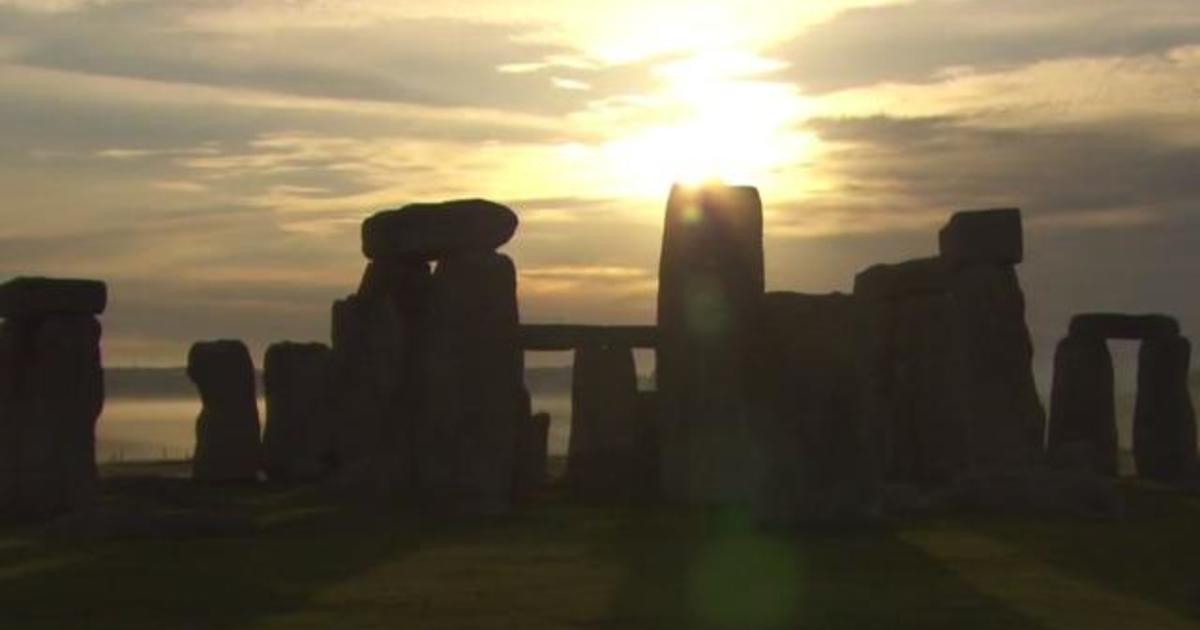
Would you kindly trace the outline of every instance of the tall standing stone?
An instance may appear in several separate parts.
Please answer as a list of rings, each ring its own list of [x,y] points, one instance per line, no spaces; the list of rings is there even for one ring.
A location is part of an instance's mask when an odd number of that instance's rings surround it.
[[[455,511],[471,513],[498,513],[510,508],[515,460],[516,432],[523,415],[523,354],[520,347],[515,268],[508,257],[490,251],[451,256],[439,261],[434,277],[423,374],[429,403],[416,435],[421,488],[429,499]]]
[[[1134,419],[1133,448],[1139,476],[1162,481],[1179,481],[1191,478],[1196,474],[1197,460],[1197,434],[1195,412],[1190,396],[1188,381],[1190,370],[1191,344],[1185,337],[1150,337],[1143,342],[1139,357],[1138,392]]]
[[[330,468],[333,452],[331,393],[332,359],[330,348],[324,344],[283,342],[271,345],[265,354],[263,379],[266,413],[266,420],[263,432],[263,468],[269,479],[285,481],[312,480],[323,476]]]
[[[88,503],[94,494],[96,478],[94,431],[103,404],[104,387],[99,344],[102,329],[94,316],[105,310],[108,289],[98,281],[39,278],[18,278],[0,286],[0,316],[6,319],[0,326],[0,511],[19,516],[46,516],[74,509]]]
[[[696,503],[737,503],[749,499],[751,480],[747,469],[749,449],[749,384],[752,338],[764,289],[762,205],[755,188],[711,186],[694,189],[677,186],[672,189],[666,212],[659,273],[657,373],[662,406],[661,481],[667,499]]]
[[[1059,343],[1055,358],[1047,449],[1051,460],[1061,465],[1084,466],[1092,471],[1115,477],[1118,472],[1118,442],[1115,401],[1113,360],[1104,337],[1072,334]],[[1086,457],[1086,462],[1075,461],[1081,454]]]
[[[576,349],[572,377],[572,415],[567,464],[567,482],[577,496],[591,499],[629,497],[653,480],[637,478],[639,445],[638,417],[636,408],[637,380],[634,357],[630,348],[586,346]]]
[[[188,354],[188,375],[199,391],[202,407],[196,423],[197,439],[193,462],[193,478],[204,481],[243,481],[256,479],[260,463],[260,428],[256,401],[254,365],[245,344],[235,339],[194,343]]]

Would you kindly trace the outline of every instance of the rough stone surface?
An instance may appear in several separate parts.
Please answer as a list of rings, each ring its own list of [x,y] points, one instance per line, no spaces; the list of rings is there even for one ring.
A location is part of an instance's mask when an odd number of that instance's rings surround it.
[[[470,513],[498,513],[509,509],[512,496],[518,423],[528,417],[524,402],[523,357],[519,344],[519,319],[516,294],[516,273],[510,258],[493,252],[444,258],[438,265],[434,279],[423,375],[427,382],[428,408],[417,432],[420,483],[426,497],[449,510]]]
[[[1059,343],[1055,357],[1054,378],[1051,397],[1051,412],[1048,430],[1048,453],[1053,463],[1064,468],[1082,468],[1114,477],[1118,471],[1118,446],[1115,402],[1113,360],[1104,338],[1082,337],[1071,335]]]
[[[332,356],[330,348],[324,344],[283,342],[271,345],[265,355],[263,380],[266,408],[266,421],[263,433],[263,468],[269,479],[281,481],[311,480],[324,476],[333,465],[333,434],[331,398]]]
[[[657,344],[657,332],[654,326],[603,326],[547,324],[522,324],[521,329],[521,344],[523,349],[537,351],[565,351],[587,346],[606,346],[636,348],[654,348]]]
[[[105,309],[107,300],[107,289],[103,282],[93,280],[19,277],[0,285],[0,318],[21,318],[68,314],[79,315],[93,315],[102,313]]]
[[[0,468],[4,505],[13,515],[38,517],[57,514],[86,505],[93,498],[96,479],[94,427],[103,405],[104,389],[99,347],[100,324],[87,314],[56,314],[44,319],[7,319],[0,329],[0,430],[5,441]]]
[[[1163,481],[1182,481],[1195,477],[1197,462],[1197,439],[1195,413],[1188,386],[1190,367],[1191,343],[1183,337],[1149,339],[1143,342],[1139,357],[1138,392],[1134,418],[1133,447],[1138,474],[1143,477]]]
[[[855,279],[854,295],[864,299],[895,299],[925,294],[945,294],[950,283],[950,270],[940,258],[923,258],[895,264],[873,266],[857,275]]]
[[[753,450],[746,463],[755,471],[753,510],[758,521],[773,525],[861,518],[877,511],[877,450],[872,444],[877,437],[863,422],[855,352],[855,299],[840,294],[817,296],[788,293],[769,293],[765,296],[759,342],[761,359],[752,426]]]
[[[480,199],[470,199],[431,204],[412,204],[399,209],[379,212],[366,220],[362,226],[363,254],[370,259],[436,260],[456,254],[491,251],[505,244],[514,234],[519,220],[512,210],[500,204]]]
[[[575,496],[593,499],[629,497],[652,481],[637,477],[640,451],[645,447],[637,442],[644,434],[638,430],[637,398],[637,379],[633,354],[629,348],[584,347],[576,350],[573,369],[571,430],[567,462],[567,481]]]
[[[1171,317],[1163,315],[1130,315],[1106,313],[1079,314],[1073,318],[1070,325],[1070,337],[1086,337],[1104,339],[1123,339],[1136,340],[1154,338],[1172,338],[1180,335],[1180,327],[1178,321]]]
[[[959,336],[964,358],[963,371],[969,457],[973,468],[1026,467],[1042,458],[1045,432],[1045,413],[1037,393],[1032,370],[1033,347],[1025,319],[1025,302],[1015,270],[1010,267],[977,266],[961,269],[954,274],[950,293],[956,310],[953,315],[955,334]]]
[[[1019,264],[1023,259],[1023,230],[1020,209],[991,209],[959,212],[955,214],[939,234],[940,254],[947,264],[954,268],[973,265],[1006,266]]]
[[[188,375],[198,389],[203,405],[197,421],[196,432],[197,438],[193,464],[193,478],[204,481],[243,481],[256,479],[260,463],[260,429],[255,393],[255,379],[253,363],[245,344],[235,339],[195,343],[188,354]]]
[[[661,405],[661,484],[667,500],[699,504],[727,504],[748,502],[752,483],[749,472],[749,382],[752,364],[753,335],[764,289],[761,200],[754,188],[713,186],[694,189],[677,186],[672,189],[666,213],[659,273],[657,374]]]

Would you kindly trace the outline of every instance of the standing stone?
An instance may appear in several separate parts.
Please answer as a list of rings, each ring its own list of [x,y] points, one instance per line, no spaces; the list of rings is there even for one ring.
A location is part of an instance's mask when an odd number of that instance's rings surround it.
[[[197,440],[193,463],[193,478],[204,481],[239,481],[256,479],[260,461],[260,427],[256,403],[254,366],[245,344],[235,339],[195,343],[188,354],[188,375],[198,389],[202,403],[196,429]]]
[[[305,344],[285,342],[271,345],[265,355],[263,379],[266,411],[266,421],[263,433],[263,468],[269,479],[283,481],[311,480],[322,477],[330,467],[333,443],[331,420],[330,387],[332,360],[330,348],[320,343]]]
[[[1051,401],[1051,412],[1048,430],[1048,453],[1052,462],[1065,467],[1076,467],[1110,476],[1118,475],[1118,440],[1115,405],[1113,362],[1105,338],[1071,335],[1060,342],[1056,351]],[[1084,457],[1084,462],[1072,461]]]
[[[541,412],[534,414],[525,413],[526,420],[519,422],[517,432],[516,458],[514,476],[514,495],[518,498],[527,498],[533,495],[544,486],[547,476],[548,439],[550,417],[548,413]],[[522,411],[530,410],[527,403],[523,403]],[[526,392],[524,401],[528,401],[528,393]]]
[[[1024,257],[1022,217],[1019,209],[1006,208],[957,212],[939,234],[939,245],[942,259],[953,268],[978,265],[993,266],[1012,266],[1021,263]]]
[[[21,376],[24,372],[22,364],[27,352],[25,346],[28,335],[23,334],[21,322],[10,319],[0,323],[0,514],[15,503],[19,488],[21,404]]]
[[[23,365],[23,397],[19,431],[19,489],[17,499],[22,511],[35,514],[59,513],[84,504],[93,496],[96,478],[94,430],[103,405],[104,389],[99,347],[100,325],[91,315],[77,314],[50,317],[38,322],[31,338],[30,352]]]
[[[697,189],[673,187],[667,207],[659,272],[657,373],[662,407],[661,481],[666,497],[675,501],[710,504],[746,502],[750,496],[749,453],[749,378],[752,362],[752,340],[764,288],[761,202],[755,188],[710,186]]]
[[[856,359],[856,300],[845,295],[814,296],[790,293],[769,293],[765,296],[759,342],[761,360],[752,427],[754,447],[747,463],[755,472],[753,511],[758,521],[775,525],[860,517],[875,512],[878,463],[877,435],[864,423]]]
[[[1045,432],[1045,413],[1037,393],[1032,368],[1033,347],[1025,319],[1025,299],[1013,267],[975,266],[958,269],[951,279],[951,295],[955,304],[954,323],[964,354],[965,401],[968,421],[968,450],[972,466],[979,469],[1023,467],[1038,461],[1042,455]]]
[[[517,424],[529,416],[524,412],[523,355],[520,347],[515,268],[508,257],[492,252],[456,255],[440,261],[434,275],[424,372],[428,406],[416,433],[420,485],[427,498],[451,510],[469,513],[496,513],[508,510],[512,497]]]
[[[637,379],[634,358],[631,349],[622,347],[586,347],[576,348],[572,376],[572,415],[567,464],[567,481],[573,492],[579,497],[595,499],[628,497],[651,480],[637,479],[638,421],[636,405]]]
[[[1195,414],[1188,386],[1191,346],[1185,337],[1147,338],[1143,343],[1139,357],[1138,391],[1134,420],[1133,444],[1138,476],[1163,481],[1179,481],[1192,478],[1195,474],[1197,461],[1197,439]]]

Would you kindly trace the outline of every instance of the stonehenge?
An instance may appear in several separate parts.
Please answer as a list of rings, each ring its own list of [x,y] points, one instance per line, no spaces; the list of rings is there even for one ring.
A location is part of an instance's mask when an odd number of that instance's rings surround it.
[[[572,386],[572,424],[567,459],[567,483],[575,495],[584,498],[627,497],[653,480],[638,478],[640,452],[645,446],[638,441],[645,434],[638,431],[637,396],[637,377],[632,349],[620,347],[586,346],[575,350]]]
[[[752,372],[752,339],[764,290],[762,205],[756,189],[748,187],[704,187],[695,189],[675,185],[671,191],[666,212],[659,271],[657,373],[661,407],[661,478],[663,494],[672,501],[697,504],[743,503],[750,494],[751,481],[746,462],[749,446],[749,379]]]
[[[263,383],[266,415],[262,441],[263,469],[269,479],[281,481],[314,480],[323,477],[333,460],[333,439],[330,419],[332,354],[329,346],[322,343],[298,343],[284,342],[271,345],[266,352],[263,365]]]
[[[1197,473],[1196,420],[1188,386],[1191,346],[1189,340],[1181,336],[1178,321],[1166,315],[1128,315],[1108,313],[1091,313],[1075,316],[1071,322],[1068,335],[1059,345],[1056,357],[1047,448],[1052,461],[1086,456],[1085,464],[1108,476],[1118,475],[1116,424],[1112,359],[1106,343],[1113,339],[1141,341],[1138,363],[1138,390],[1133,422],[1133,452],[1138,475],[1145,478],[1168,482],[1192,480]]]
[[[196,444],[193,460],[193,479],[210,482],[251,481],[256,480],[260,465],[260,431],[253,361],[245,344],[236,340],[195,342],[188,353],[187,373],[199,392],[202,408],[196,422]]]
[[[101,327],[96,317],[106,309],[107,286],[99,281],[24,277],[0,285],[0,389],[0,515],[16,518],[36,518],[50,516],[87,506],[94,496],[97,477],[95,458],[95,425],[104,404],[104,387],[100,351]]]

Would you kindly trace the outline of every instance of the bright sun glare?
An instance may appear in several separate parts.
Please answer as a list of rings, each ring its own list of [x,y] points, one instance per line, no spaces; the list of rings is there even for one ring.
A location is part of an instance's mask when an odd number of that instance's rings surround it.
[[[812,143],[811,137],[797,130],[795,123],[803,112],[803,99],[786,86],[749,78],[773,69],[773,63],[752,55],[711,51],[660,67],[659,74],[667,89],[659,97],[671,110],[679,112],[677,121],[646,126],[604,146],[604,158],[617,176],[637,193],[661,194],[664,185],[674,182],[693,184],[715,180],[733,184],[761,184],[777,170],[801,160],[807,153]]]

